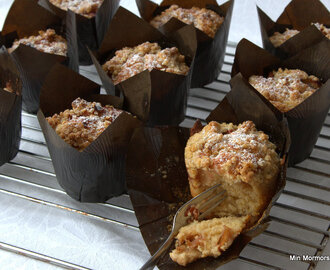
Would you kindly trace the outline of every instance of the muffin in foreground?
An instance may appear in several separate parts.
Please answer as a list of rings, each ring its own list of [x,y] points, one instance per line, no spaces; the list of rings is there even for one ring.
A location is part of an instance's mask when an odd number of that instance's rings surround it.
[[[46,118],[48,122],[56,132],[62,139],[73,147],[80,151],[82,151],[100,135],[123,111],[116,109],[112,106],[108,105],[103,106],[97,102],[89,102],[81,98],[77,98],[72,103],[72,109],[68,109],[58,114],[55,114],[51,117]]]
[[[91,18],[95,16],[98,9],[101,5],[103,2],[103,0],[83,0],[79,1],[75,0],[49,0],[52,4],[60,8],[60,9],[67,10],[69,9],[76,13],[81,15],[87,18]]]
[[[270,73],[268,79],[261,76],[254,75],[249,78],[249,83],[278,109],[282,112],[286,112],[296,107],[315,92],[315,91],[321,87],[321,83],[319,79],[313,75],[309,75],[305,72],[301,70],[297,69],[285,69],[279,68],[278,70]]]
[[[112,79],[112,80],[115,85],[145,70],[157,69],[161,71],[182,75],[186,75],[189,71],[189,67],[185,64],[185,58],[176,47],[162,49],[157,43],[146,42],[134,47],[126,47],[115,52],[115,56],[104,64],[103,68]]]
[[[185,161],[188,174],[190,189],[192,196],[196,196],[207,189],[217,184],[221,183],[223,188],[227,191],[227,197],[217,209],[216,213],[219,217],[230,215],[240,216],[244,215],[259,216],[273,195],[280,168],[280,159],[275,150],[276,146],[270,142],[268,136],[263,132],[257,130],[253,122],[246,121],[238,125],[222,123],[222,124],[212,121],[199,132],[190,137],[185,148]]]
[[[20,44],[24,44],[28,46],[32,47],[42,52],[53,54],[55,54],[65,56],[67,55],[67,43],[65,39],[61,36],[56,34],[55,30],[51,29],[47,29],[46,31],[39,31],[39,35],[35,36],[25,37],[18,40],[15,40],[11,48],[7,49],[10,53],[14,51]]]
[[[299,33],[300,33],[300,31],[293,29],[288,29],[288,28],[282,33],[276,32],[269,38],[274,47],[278,47],[280,46],[289,39]],[[318,23],[312,23],[312,25],[316,26],[329,40],[330,38],[330,28],[328,28],[322,24]]]
[[[209,9],[193,7],[189,9],[185,9],[180,7],[176,5],[171,5],[170,7],[154,18],[150,22],[150,24],[155,27],[158,28],[168,22],[171,18],[175,18],[187,24],[193,24],[196,28],[200,30],[212,38],[214,37],[216,32],[223,22],[224,18],[213,11]]]
[[[177,236],[176,248],[170,254],[170,258],[181,265],[185,265],[197,259],[210,256],[217,257],[224,251],[230,247],[236,237],[247,228],[256,223],[274,195],[280,168],[280,159],[276,151],[276,146],[270,142],[268,137],[263,131],[258,131],[252,121],[246,121],[238,125],[223,123],[212,121],[199,132],[190,137],[185,148],[185,162],[188,174],[191,195],[196,196],[207,189],[217,184],[221,184],[221,188],[226,190],[227,196],[221,204],[214,209],[210,220],[196,221],[181,228]]]
[[[177,240],[175,249],[170,254],[171,259],[181,265],[184,266],[198,259],[208,257],[208,256],[217,257],[221,255],[226,250],[227,250],[234,240],[244,229],[249,219],[249,216],[245,216],[241,217],[233,217],[215,218],[199,222],[195,221],[188,225],[181,228],[177,236],[176,235]]]

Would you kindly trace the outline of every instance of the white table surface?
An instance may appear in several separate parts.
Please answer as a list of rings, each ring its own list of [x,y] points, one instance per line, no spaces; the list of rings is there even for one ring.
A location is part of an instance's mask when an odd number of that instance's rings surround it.
[[[139,232],[114,226],[109,227],[104,223],[91,219],[86,222],[86,218],[53,208],[49,208],[30,202],[25,202],[23,205],[10,197],[0,196],[0,240],[9,243],[21,243],[21,246],[51,256],[60,257],[64,260],[87,266],[94,269],[137,269],[148,257],[147,249],[144,245]],[[235,0],[235,5],[229,37],[229,41],[237,42],[244,37],[261,46],[261,41],[255,5],[255,2],[274,20],[279,16],[289,0],[276,1],[270,0]],[[0,249],[0,269],[57,269],[57,267]],[[1,28],[9,8],[13,0],[0,0],[0,28]],[[137,14],[137,9],[134,0],[122,0],[121,5]],[[58,194],[58,198],[51,198],[52,201],[61,201],[73,206],[78,204],[63,194]],[[123,264],[122,253],[125,243],[129,243],[126,251],[132,255]],[[64,246],[57,246],[57,236],[66,239]],[[325,5],[330,9],[330,0],[322,0]],[[32,196],[34,191],[37,196],[41,196],[37,190],[28,190]],[[31,235],[39,235],[35,240],[31,242]],[[25,231],[22,233],[22,226]],[[230,266],[225,268],[230,270]]]

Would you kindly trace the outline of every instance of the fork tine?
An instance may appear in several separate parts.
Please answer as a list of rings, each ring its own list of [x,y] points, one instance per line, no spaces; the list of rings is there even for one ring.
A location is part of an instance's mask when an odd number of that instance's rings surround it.
[[[210,188],[206,191],[205,191],[198,195],[194,198],[194,204],[196,205],[204,201],[205,199],[206,201],[208,197],[212,196],[212,193],[214,193],[216,194],[223,190],[221,187],[221,184],[218,184]]]
[[[199,209],[199,212],[204,212],[210,207],[215,204],[218,200],[220,200],[223,195],[224,195],[226,191],[224,190],[222,190],[218,193],[214,193],[207,198],[201,202],[195,207]]]
[[[199,215],[198,220],[202,220],[204,218],[222,202],[226,197],[226,191],[223,190],[223,191],[218,194],[207,202],[207,203],[203,208],[203,209],[207,208],[207,210],[201,212],[203,213]],[[213,205],[212,206],[208,207],[209,205]]]

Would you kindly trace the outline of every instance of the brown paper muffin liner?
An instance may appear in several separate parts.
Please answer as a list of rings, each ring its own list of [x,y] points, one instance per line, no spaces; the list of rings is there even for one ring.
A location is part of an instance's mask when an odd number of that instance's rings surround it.
[[[100,86],[60,64],[56,64],[49,73],[43,85],[40,97],[40,108],[37,115],[41,127],[43,131],[53,164],[58,182],[68,195],[76,200],[84,202],[103,202],[112,197],[120,195],[126,191],[125,180],[125,163],[127,146],[134,129],[139,126],[141,122],[136,118],[126,112],[121,113],[109,127],[94,141],[86,148],[80,152],[64,141],[49,124],[45,118],[70,108],[73,100],[79,97],[89,101],[97,101],[104,105],[112,105],[117,108],[121,108],[123,103],[123,99],[107,95],[100,95]]]
[[[71,21],[73,16],[76,21],[76,30],[78,39],[79,59],[79,63],[82,65],[91,65],[92,63],[86,46],[92,50],[97,50],[102,41],[107,30],[110,22],[115,13],[119,6],[120,0],[104,0],[97,12],[95,17],[87,18],[79,14],[75,13],[71,11],[67,12],[54,5],[48,0],[39,0],[39,4],[58,15],[60,17],[64,19],[69,15]]]
[[[186,26],[172,33],[170,37],[166,37],[148,23],[138,17],[124,8],[120,7],[114,17],[110,24],[106,35],[98,51],[91,55],[92,59],[100,77],[103,85],[108,94],[123,94],[129,108],[142,105],[143,110],[137,115],[140,119],[147,121],[148,125],[177,125],[183,121],[187,104],[187,97],[190,86],[192,68],[186,76],[161,71],[154,69],[150,72],[146,70],[116,85],[113,84],[112,80],[102,68],[101,64],[105,63],[109,59],[114,55],[115,51],[127,47],[136,46],[147,41],[159,43],[162,48],[176,46],[185,57],[186,63],[191,68],[193,63],[197,46],[195,32],[193,26]]]
[[[23,100],[23,109],[31,113],[36,113],[39,107],[39,99],[40,89],[44,79],[49,71],[55,63],[64,63],[75,71],[79,70],[77,55],[78,48],[76,39],[70,25],[65,29],[61,23],[61,19],[37,4],[37,1],[25,0],[15,0],[10,9],[5,21],[2,33],[5,38],[5,44],[8,48],[11,47],[16,35],[17,39],[33,35],[38,35],[38,30],[45,30],[49,28],[55,29],[56,33],[66,38],[68,47],[67,57],[43,52],[22,44],[11,53],[18,64],[23,84],[23,90],[22,94]]]
[[[232,90],[237,87],[242,94],[245,92],[254,92],[256,99],[260,99],[271,107],[279,119],[285,117],[288,121],[291,137],[291,145],[289,153],[289,167],[302,161],[308,157],[312,151],[317,139],[330,106],[330,67],[330,43],[327,41],[323,41],[298,53],[294,56],[285,60],[281,60],[255,45],[244,39],[238,44],[232,71],[232,76],[236,76],[231,80]],[[251,75],[260,75],[267,76],[270,71],[275,70],[279,67],[293,69],[300,69],[306,72],[310,75],[314,75],[320,79],[323,84],[318,90],[304,101],[294,108],[287,112],[283,113],[276,108],[265,98],[260,94],[249,84],[248,80]],[[251,110],[258,114],[258,110],[254,107],[254,103],[248,104],[242,98],[234,102],[241,102],[242,109]],[[236,75],[238,73],[242,74]]]
[[[176,127],[169,128],[140,128],[135,130],[130,143],[127,161],[127,187],[138,221],[143,238],[151,254],[155,253],[167,238],[169,234],[175,213],[182,204],[190,199],[188,179],[184,158],[184,150],[190,133],[189,129]],[[210,258],[200,259],[184,267],[180,266],[172,261],[169,256],[169,252],[174,248],[174,242],[170,249],[161,259],[157,266],[161,269],[216,269],[221,265],[237,258],[244,247],[255,237],[265,230],[268,225],[268,216],[271,207],[278,198],[285,185],[286,165],[286,155],[289,143],[289,134],[286,121],[279,121],[271,109],[261,101],[256,102],[264,113],[252,115],[239,107],[231,106],[226,97],[219,106],[208,117],[207,121],[230,122],[237,124],[246,120],[251,120],[255,122],[258,129],[264,131],[270,136],[270,140],[277,145],[277,150],[283,161],[278,179],[278,183],[273,197],[255,225],[249,228],[245,232],[238,236],[229,249],[217,258]],[[247,100],[254,101],[254,97],[250,96]],[[270,122],[265,122],[265,114]]]
[[[11,55],[7,51],[5,47],[1,47],[0,50],[0,166],[14,158],[18,152],[21,133],[21,118],[22,96],[21,98],[22,84],[17,67]],[[7,83],[11,85],[9,86],[17,93],[11,93],[5,90]]]
[[[330,28],[330,17],[329,12],[325,6],[318,0],[292,0],[287,6],[275,23],[258,7],[257,8],[263,44],[263,47],[268,51],[280,58],[284,58],[295,55],[302,50],[314,45],[324,40],[329,40],[314,26],[310,23],[321,23]],[[299,30],[301,32],[289,39],[280,46],[275,48],[268,37],[272,36],[275,32],[283,33],[286,29],[286,28]]]
[[[136,0],[136,1],[141,17],[148,22],[149,22],[156,16],[166,9],[171,5],[177,5],[184,8],[193,8],[191,7],[207,8],[214,11],[225,18],[224,22],[217,31],[214,38],[207,36],[204,32],[194,27],[196,31],[198,45],[197,49],[192,78],[191,87],[200,87],[212,82],[219,76],[223,64],[229,31],[233,7],[234,5],[234,0],[231,0],[219,6],[215,0],[200,1],[200,0],[163,0],[159,6],[152,1],[148,0]],[[172,19],[158,29],[167,36],[186,25],[186,24],[175,18]]]

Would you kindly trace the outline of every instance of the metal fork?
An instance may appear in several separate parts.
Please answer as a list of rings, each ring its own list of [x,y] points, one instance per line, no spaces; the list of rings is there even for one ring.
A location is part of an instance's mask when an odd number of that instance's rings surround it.
[[[157,251],[139,270],[150,270],[154,268],[162,254],[171,246],[172,242],[179,231],[179,229],[187,224],[194,219],[202,220],[216,207],[226,198],[226,191],[222,189],[220,184],[212,187],[195,197],[183,205],[177,212],[174,218],[173,223],[172,229],[171,233],[167,239],[163,244]]]

